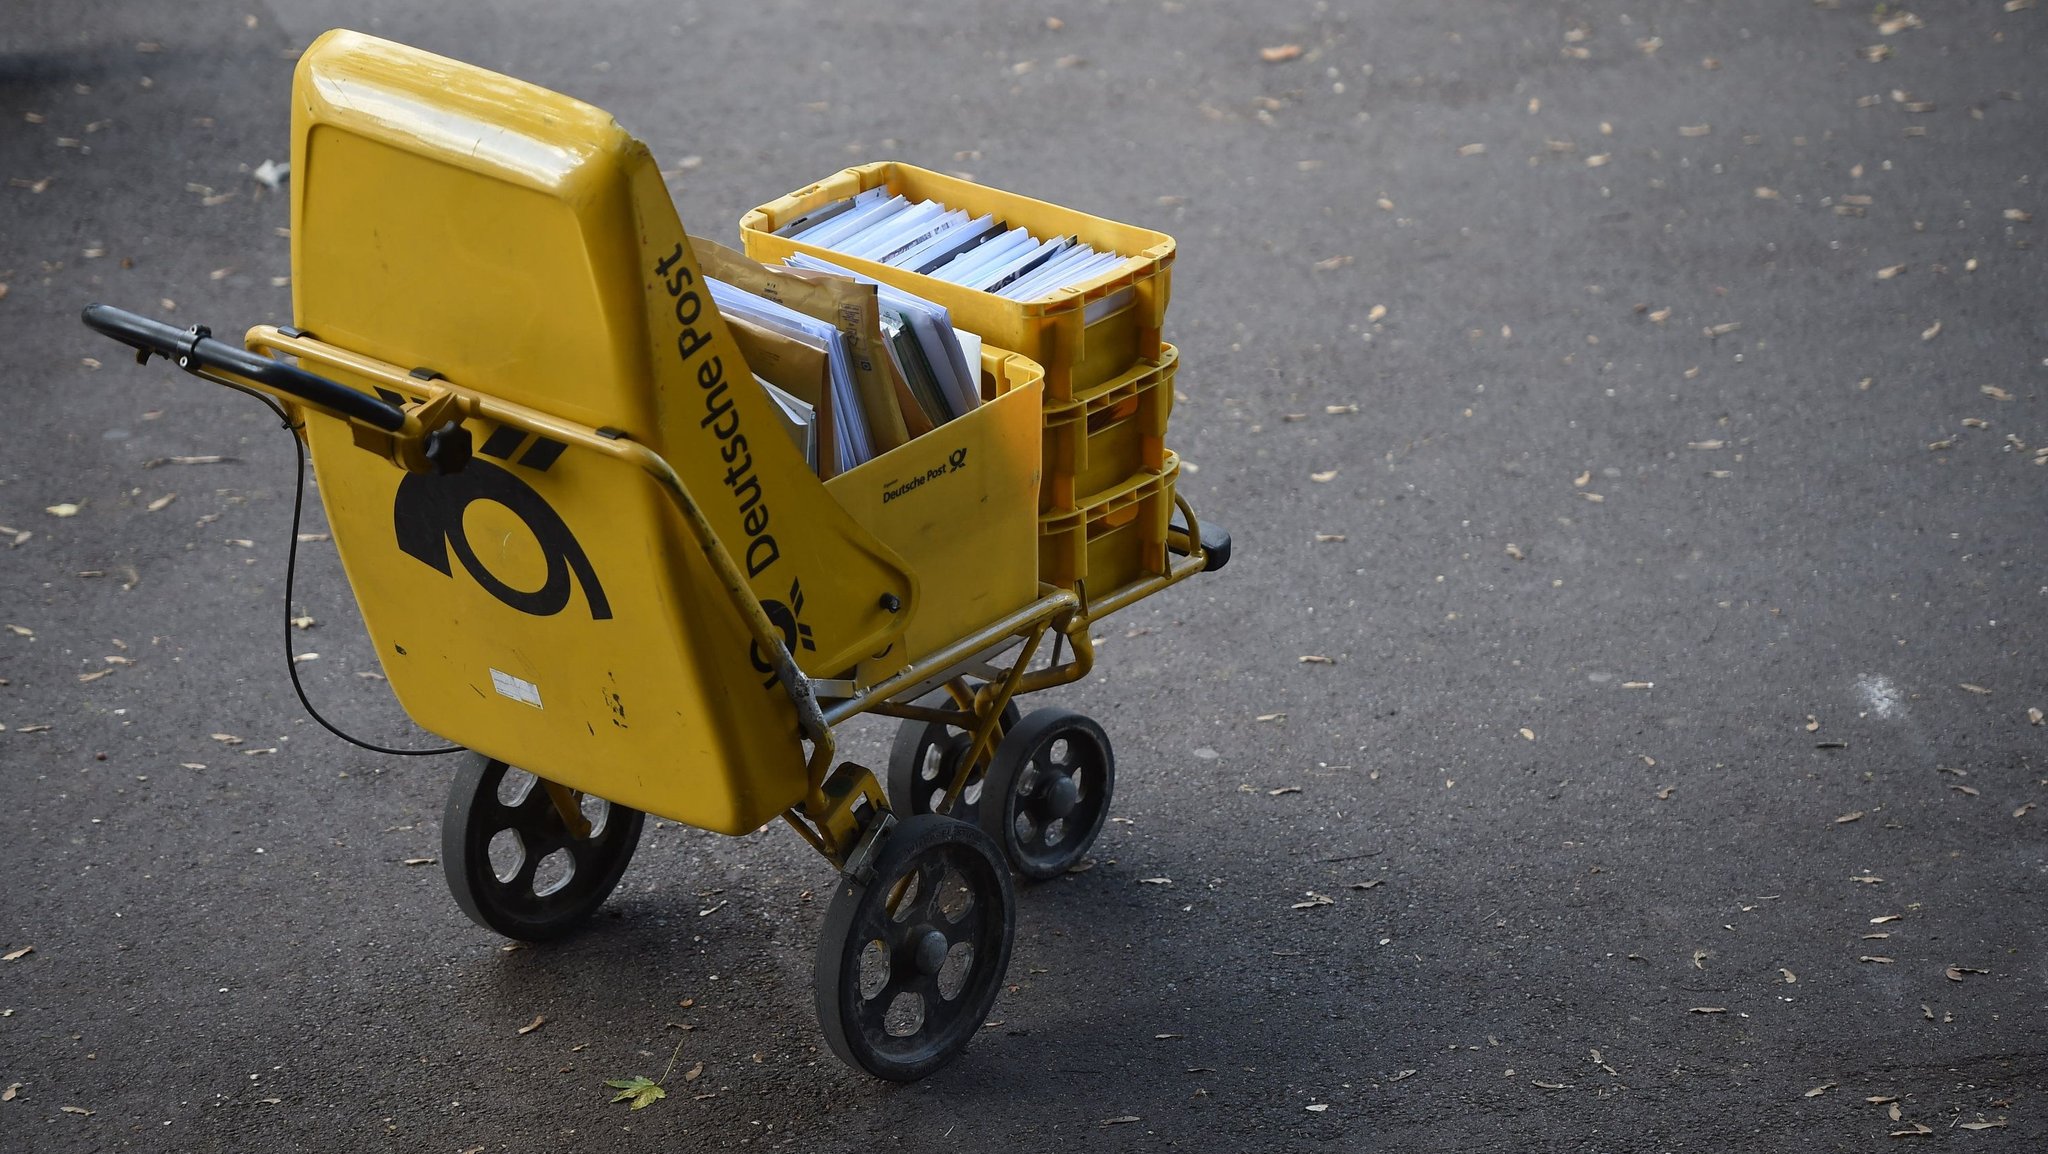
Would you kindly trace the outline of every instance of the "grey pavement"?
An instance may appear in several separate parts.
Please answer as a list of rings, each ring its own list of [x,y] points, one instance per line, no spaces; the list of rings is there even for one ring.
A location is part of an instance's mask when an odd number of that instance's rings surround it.
[[[0,764],[0,1151],[1007,1149],[1711,1151],[2048,1149],[2048,779],[2046,710],[2048,359],[2048,5],[1998,0],[1895,6],[1762,0],[1051,3],[430,5],[26,0],[0,23]],[[1180,243],[1168,336],[1183,352],[1170,444],[1189,462],[1182,491],[1237,538],[1234,565],[1102,622],[1099,677],[1046,697],[1099,718],[1117,745],[1119,797],[1091,870],[1022,890],[1008,986],[964,1058],[918,1086],[882,1086],[832,1059],[812,1020],[811,962],[831,871],[785,830],[734,840],[653,822],[621,889],[586,933],[558,947],[509,950],[458,913],[433,865],[447,767],[362,753],[311,726],[285,681],[279,636],[293,456],[266,411],[159,365],[139,370],[75,319],[89,299],[234,331],[289,317],[287,203],[249,173],[286,155],[292,55],[331,25],[372,31],[538,82],[603,106],[655,149],[689,230],[730,242],[743,211],[855,161],[898,158],[1171,233]],[[363,736],[422,744],[381,684],[330,543],[311,541],[297,601],[309,692]],[[608,1102],[603,1080],[664,1071],[671,1095],[638,1113]],[[880,765],[889,731],[862,725],[851,748]]]

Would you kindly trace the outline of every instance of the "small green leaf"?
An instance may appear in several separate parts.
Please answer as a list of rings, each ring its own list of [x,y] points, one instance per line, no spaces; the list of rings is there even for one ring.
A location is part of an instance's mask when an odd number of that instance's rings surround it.
[[[657,1083],[643,1076],[636,1076],[630,1079],[608,1079],[604,1084],[620,1091],[610,1101],[614,1103],[630,1100],[630,1109],[638,1110],[657,1100],[666,1097],[666,1091]]]

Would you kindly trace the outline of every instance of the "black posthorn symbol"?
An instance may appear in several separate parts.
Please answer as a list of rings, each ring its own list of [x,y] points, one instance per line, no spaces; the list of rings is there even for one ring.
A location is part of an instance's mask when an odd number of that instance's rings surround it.
[[[778,600],[766,600],[761,603],[762,610],[772,624],[781,632],[783,646],[793,654],[800,648],[806,651],[816,651],[816,644],[811,626],[801,620],[805,600],[799,580],[793,580],[786,602]],[[751,647],[750,658],[757,671],[766,675],[764,686],[772,685],[778,678],[771,657],[763,653],[757,640]]]
[[[484,460],[471,460],[460,474],[407,474],[400,482],[394,500],[393,516],[398,549],[445,575],[452,575],[451,555],[484,590],[514,610],[538,616],[551,616],[565,609],[576,584],[582,587],[593,620],[607,620],[613,613],[589,559],[560,515],[533,489],[508,470]],[[523,521],[544,554],[548,571],[539,589],[523,590],[509,585],[491,572],[477,555],[464,532],[464,512],[478,500],[501,505]]]
[[[956,471],[964,467],[967,455],[967,447],[962,447],[952,451],[949,457],[949,471]]]

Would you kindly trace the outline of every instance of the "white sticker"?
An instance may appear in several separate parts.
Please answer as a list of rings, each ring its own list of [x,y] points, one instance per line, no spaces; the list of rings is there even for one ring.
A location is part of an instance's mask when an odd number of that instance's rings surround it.
[[[499,694],[508,698],[528,704],[536,708],[542,708],[541,696],[537,685],[494,668],[490,670],[494,687]]]

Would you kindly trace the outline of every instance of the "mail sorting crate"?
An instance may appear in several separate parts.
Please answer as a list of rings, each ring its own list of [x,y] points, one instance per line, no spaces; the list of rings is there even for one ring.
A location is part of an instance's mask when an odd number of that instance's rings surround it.
[[[1048,404],[1045,409],[1043,474],[1038,502],[1040,514],[1073,510],[1135,474],[1162,472],[1168,453],[1163,444],[1173,401],[1178,355],[1174,346],[1166,344],[1158,364],[1141,363],[1116,379],[1083,391],[1069,402]]]
[[[1039,519],[1039,575],[1041,582],[1085,593],[1084,604],[1098,603],[1125,587],[1168,574],[1167,536],[1179,467],[1178,457],[1168,451],[1162,471],[1138,474],[1087,498],[1085,503],[1072,511],[1042,513]]]
[[[950,310],[954,324],[982,336],[989,343],[1027,356],[1044,367],[1047,403],[1072,401],[1082,391],[1120,377],[1139,362],[1159,362],[1175,244],[1170,236],[897,162],[878,162],[850,168],[747,213],[740,223],[746,255],[771,263],[794,253],[804,252],[934,301]],[[1110,271],[1036,301],[1017,301],[775,235],[775,230],[806,213],[873,188],[884,187],[913,201],[928,199],[978,215],[987,214],[1042,238],[1071,235],[1095,248],[1127,255],[1130,259]]]

